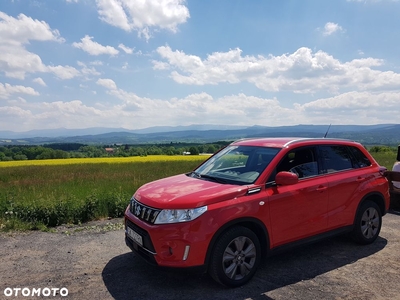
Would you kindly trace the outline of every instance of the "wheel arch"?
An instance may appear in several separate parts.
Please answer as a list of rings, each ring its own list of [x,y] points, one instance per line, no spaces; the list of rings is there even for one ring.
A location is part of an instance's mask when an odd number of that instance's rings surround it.
[[[246,218],[241,218],[233,220],[221,226],[213,236],[210,242],[208,247],[205,261],[205,265],[208,267],[210,260],[211,254],[213,251],[216,242],[221,235],[229,229],[235,226],[242,226],[247,228],[253,231],[257,236],[259,240],[261,247],[261,257],[265,257],[269,249],[269,236],[268,231],[263,222],[255,218],[248,217]]]
[[[358,206],[353,223],[353,227],[351,235],[356,243],[363,245],[365,245],[373,243],[379,235],[381,229],[382,223],[382,217],[385,213],[385,205],[384,201],[383,196],[378,193],[370,193],[363,197]]]
[[[371,192],[373,193],[366,194],[359,203],[357,209],[356,213],[354,217],[354,221],[361,206],[367,201],[371,201],[377,204],[380,210],[381,214],[381,216],[384,216],[386,213],[385,202],[384,197],[381,193],[375,192]]]

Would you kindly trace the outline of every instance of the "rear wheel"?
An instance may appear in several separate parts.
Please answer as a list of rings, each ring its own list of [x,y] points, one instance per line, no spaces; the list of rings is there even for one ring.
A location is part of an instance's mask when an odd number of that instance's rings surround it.
[[[370,244],[376,240],[380,232],[382,223],[382,219],[381,212],[378,206],[375,202],[367,201],[362,204],[357,213],[353,231],[352,235],[355,241],[361,244]]]
[[[208,272],[213,279],[226,286],[235,287],[242,285],[249,281],[255,273],[260,261],[261,250],[260,243],[255,233],[246,227],[236,226],[229,229],[219,237],[211,254],[211,259]]]

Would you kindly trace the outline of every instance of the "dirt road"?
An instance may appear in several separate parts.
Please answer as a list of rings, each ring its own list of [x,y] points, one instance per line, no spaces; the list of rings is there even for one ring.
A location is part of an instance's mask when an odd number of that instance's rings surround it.
[[[121,225],[122,219],[87,224],[83,227],[66,228],[61,226],[54,233],[34,232],[19,234],[1,234],[0,239],[0,299],[7,299],[190,299],[343,299],[399,299],[400,271],[400,213],[393,212],[384,216],[381,235],[374,244],[367,246],[358,246],[345,237],[339,237],[301,248],[270,258],[264,262],[250,283],[240,288],[228,289],[215,284],[207,275],[182,272],[169,272],[150,266],[140,258],[135,256],[124,244],[124,233]],[[25,294],[39,288],[46,292],[51,291],[51,296],[27,297],[21,295],[23,287]],[[17,288],[20,288],[18,296],[14,296]]]

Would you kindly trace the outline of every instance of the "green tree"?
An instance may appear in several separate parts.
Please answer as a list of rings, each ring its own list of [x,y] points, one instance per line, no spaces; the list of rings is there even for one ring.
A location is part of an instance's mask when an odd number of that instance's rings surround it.
[[[84,146],[79,148],[79,152],[81,152],[85,153],[85,156],[88,157],[102,157],[107,156],[107,152],[105,150],[102,146]]]
[[[189,148],[190,155],[199,155],[199,151],[197,147],[193,146]]]
[[[211,153],[211,154],[215,152],[216,152],[216,147],[215,149],[214,145],[208,145],[208,146],[205,152],[207,153]]]
[[[28,160],[28,157],[26,155],[22,154],[18,154],[14,155],[13,159],[16,160]]]

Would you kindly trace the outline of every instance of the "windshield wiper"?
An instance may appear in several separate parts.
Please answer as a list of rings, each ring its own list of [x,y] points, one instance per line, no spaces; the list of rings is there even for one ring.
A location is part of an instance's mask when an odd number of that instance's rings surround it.
[[[227,180],[218,177],[210,176],[212,175],[203,174],[197,173],[199,172],[192,171],[190,174],[191,177],[194,177],[200,179],[206,179],[214,181],[220,183],[224,184],[227,183]]]
[[[192,177],[201,178],[202,176],[198,173],[194,171],[193,171],[188,174]]]
[[[203,174],[199,174],[197,173],[200,177],[201,178],[207,179],[220,183],[224,184],[227,183],[227,180],[217,177],[211,176],[212,175]]]

